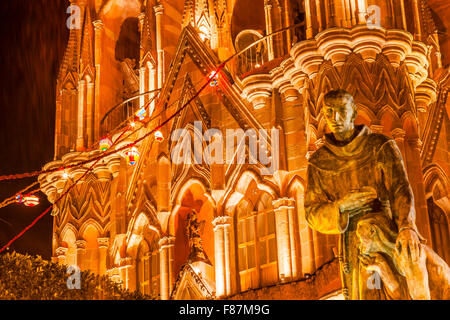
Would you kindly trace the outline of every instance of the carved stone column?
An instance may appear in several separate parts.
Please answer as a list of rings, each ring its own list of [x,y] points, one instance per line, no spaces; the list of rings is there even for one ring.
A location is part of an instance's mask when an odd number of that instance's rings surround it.
[[[97,20],[93,22],[95,35],[95,91],[94,106],[95,104],[94,111],[94,141],[100,137],[100,114],[101,94],[100,90],[101,70],[102,48],[103,29],[104,27],[102,20]]]
[[[225,297],[231,294],[231,283],[230,248],[231,244],[230,239],[230,231],[232,220],[232,218],[228,216],[218,216],[213,221],[215,240],[215,263],[216,293],[216,297]]]
[[[274,200],[273,203],[275,214],[276,230],[278,254],[278,267],[280,280],[288,281],[298,276],[298,262],[295,231],[295,224],[294,220],[295,210],[294,200],[290,198],[279,198],[281,199]]]
[[[83,151],[85,147],[84,138],[84,115],[86,96],[86,81],[84,80],[79,80],[78,91],[79,96],[78,99],[78,106],[77,127],[77,131],[76,150],[79,151]]]
[[[160,284],[161,300],[168,300],[171,292],[174,281],[173,269],[175,237],[166,236],[160,239],[159,243],[160,249]]]
[[[283,10],[284,22],[284,26],[289,26],[293,24],[292,22],[291,15],[291,8],[288,0],[285,0],[284,3]],[[286,31],[286,42],[285,47],[287,50],[288,53],[292,45],[292,35],[293,29],[290,29]]]
[[[164,8],[162,4],[160,4],[154,7],[154,8],[156,19],[156,45],[157,53],[158,75],[158,88],[162,88],[164,81],[164,51],[162,45],[162,17],[164,10]]]
[[[421,25],[420,16],[419,1],[417,0],[412,0],[413,9],[414,27],[414,39],[420,41],[422,32],[421,31]]]
[[[121,259],[121,265],[119,268],[119,272],[121,279],[122,279],[124,288],[125,288],[133,292],[134,291],[136,290],[136,266],[135,261],[136,260],[131,257],[128,257]]]
[[[391,133],[393,137],[396,142],[398,147],[400,150],[401,151],[404,162],[405,168],[407,165],[405,160],[406,155],[405,150],[404,139],[406,134],[405,130],[404,130],[400,128],[395,128]]]
[[[77,256],[76,263],[80,270],[85,270],[85,266],[86,246],[86,241],[84,240],[77,240],[76,243],[76,252]]]
[[[313,37],[312,20],[311,9],[311,5],[310,0],[306,0],[304,1],[305,11],[306,30],[306,37],[307,39],[311,39]]]
[[[402,24],[402,28],[403,30],[407,30],[407,23],[406,18],[405,7],[404,0],[399,0],[400,4],[401,12]]]
[[[281,119],[283,126],[285,138],[287,169],[288,171],[299,170],[299,172],[306,172],[307,164],[305,157],[307,151],[307,147],[305,143],[300,143],[305,138],[305,113],[303,107],[303,98],[296,89],[290,86],[283,86],[279,89],[283,97],[282,104],[282,110]]]
[[[109,238],[99,238],[97,239],[99,251],[99,274],[101,275],[105,275],[106,273],[106,265],[107,251],[109,242]]]
[[[416,224],[420,233],[427,239],[427,245],[432,246],[431,232],[426,199],[423,174],[420,153],[422,146],[422,141],[418,138],[409,138],[407,140],[408,148],[404,147],[407,153],[409,180],[414,193],[416,213]]]
[[[358,23],[361,24],[365,24],[366,22],[366,12],[365,1],[363,1],[357,0],[356,3],[357,9]]]
[[[87,106],[86,125],[87,147],[92,147],[92,145],[94,141],[93,118],[94,114],[93,106],[94,102],[94,84],[91,80],[87,85],[87,100],[86,102]]]
[[[62,105],[62,99],[63,93],[67,89],[63,89],[59,95],[57,95],[56,102],[56,106],[55,127],[55,131],[54,152],[54,160],[56,160],[60,154],[60,147],[65,145],[64,144],[64,135],[62,129],[63,118]]]
[[[301,255],[300,254],[301,266],[301,275],[303,276],[306,274],[312,274],[315,270],[314,248],[314,244],[313,231],[309,226],[306,220],[304,208],[304,193],[300,192],[296,199],[297,203],[296,202],[298,212],[297,215],[298,219],[299,231],[299,244]]]
[[[273,32],[272,27],[272,5],[266,0],[264,6],[265,11],[266,31],[267,34],[271,34]],[[269,61],[274,59],[274,53],[273,38],[272,36],[268,38],[268,59]]]
[[[139,93],[142,94],[145,92],[146,86],[145,76],[146,74],[146,67],[141,67],[139,70]],[[145,103],[145,95],[141,95],[139,98],[139,104],[140,108],[144,107]]]
[[[149,76],[148,83],[147,91],[149,91],[157,89],[156,74],[156,70],[153,64],[149,63],[148,64],[148,72]],[[154,100],[150,103],[149,114],[153,114],[152,113],[155,107],[155,100]],[[150,95],[150,99],[154,97],[157,94],[155,93],[154,93]]]
[[[321,32],[323,29],[322,13],[321,10],[321,2],[323,2],[324,1],[316,0],[315,0],[316,14],[318,25],[318,32]]]
[[[144,39],[143,33],[143,29],[145,18],[145,12],[141,12],[138,17],[139,21],[139,25],[140,41],[140,59],[142,60],[143,57],[145,53],[144,51],[144,47],[143,43]]]

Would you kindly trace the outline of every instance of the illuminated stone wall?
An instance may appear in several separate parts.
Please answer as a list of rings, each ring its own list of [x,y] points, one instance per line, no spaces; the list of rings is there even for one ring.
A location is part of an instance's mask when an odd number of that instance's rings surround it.
[[[310,229],[305,221],[303,205],[307,159],[321,144],[327,128],[320,112],[324,94],[331,89],[344,88],[353,94],[358,107],[358,122],[395,139],[401,151],[415,198],[418,228],[431,247],[449,263],[450,167],[450,116],[448,103],[450,50],[445,15],[450,10],[445,1],[401,0],[285,0],[281,1],[219,0],[108,0],[72,0],[81,10],[81,29],[72,29],[58,79],[55,154],[55,161],[46,165],[45,169],[56,168],[99,156],[98,140],[107,134],[113,141],[121,134],[116,128],[131,110],[146,106],[154,116],[137,131],[113,147],[118,148],[142,136],[173,114],[200,89],[202,82],[223,60],[266,34],[294,24],[299,26],[269,38],[252,51],[246,51],[231,61],[219,76],[217,87],[208,86],[188,107],[161,129],[165,139],[161,144],[150,137],[137,144],[141,157],[135,166],[127,165],[124,152],[105,157],[55,208],[53,243],[54,260],[109,275],[131,289],[139,288],[162,299],[199,298],[268,299],[318,299],[326,297],[341,289],[337,258],[337,237],[324,235]],[[201,121],[203,130],[215,128],[225,133],[226,129],[279,129],[280,133],[279,169],[272,175],[260,175],[261,164],[195,164],[193,160],[180,164],[173,163],[170,156],[175,144],[169,138],[174,130],[183,128],[194,134],[194,121]],[[186,216],[193,208],[204,223],[201,232],[203,248],[211,263],[193,263],[186,266],[189,249],[186,233]],[[52,203],[89,168],[88,164],[82,167],[40,176],[40,182]],[[379,26],[374,26],[366,8],[376,5],[379,10]],[[144,94],[124,109],[113,107],[136,94]],[[156,93],[144,93],[161,88],[157,101],[150,101]],[[243,232],[240,228],[244,225],[254,229]]]

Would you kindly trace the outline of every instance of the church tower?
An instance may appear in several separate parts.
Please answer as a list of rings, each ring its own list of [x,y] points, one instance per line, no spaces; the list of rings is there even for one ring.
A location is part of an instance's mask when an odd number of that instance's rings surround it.
[[[202,299],[225,298],[250,299],[322,299],[339,295],[341,287],[336,236],[319,234],[308,227],[303,209],[307,159],[321,145],[327,129],[321,110],[324,95],[331,89],[343,88],[353,95],[358,108],[357,122],[394,139],[401,151],[415,198],[416,220],[420,232],[436,252],[449,263],[450,220],[450,128],[448,103],[450,48],[437,1],[410,0],[71,0],[72,16],[78,23],[71,29],[66,51],[57,80],[55,142],[55,158],[44,169],[68,168],[39,176],[39,180],[50,201],[55,202],[72,184],[77,184],[54,208],[53,260],[108,275],[132,290],[136,289],[160,299]],[[268,162],[248,157],[244,164],[234,161],[239,153],[239,138],[227,133],[228,128],[244,132],[277,131],[279,139],[257,137],[258,142],[264,141],[269,151],[276,144],[279,151],[268,158],[279,163],[271,174],[261,174]],[[194,147],[206,152],[211,141],[223,141],[217,152],[230,156],[226,161],[209,163],[190,154],[180,163],[172,158],[180,140],[194,143],[199,135],[204,139]],[[239,51],[218,74],[216,82],[197,92],[221,63]],[[133,163],[129,157],[131,148],[138,154]],[[109,141],[103,151],[99,147],[99,140]],[[245,48],[267,35],[272,35],[250,48]],[[158,127],[163,140],[151,134]],[[314,286],[306,285],[305,277],[313,281]],[[205,135],[215,129],[215,138]],[[192,250],[201,250],[202,254],[193,255]],[[244,141],[245,154],[251,153]],[[209,259],[191,259],[202,255]],[[231,148],[224,141],[233,140]]]

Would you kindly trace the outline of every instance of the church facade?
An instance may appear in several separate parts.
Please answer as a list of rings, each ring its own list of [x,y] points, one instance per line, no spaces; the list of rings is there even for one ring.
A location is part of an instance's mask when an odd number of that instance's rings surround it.
[[[68,168],[39,176],[40,186],[54,205],[53,260],[108,276],[132,290],[137,289],[158,299],[339,299],[341,287],[337,236],[321,234],[309,228],[304,214],[304,196],[308,159],[322,144],[327,128],[321,112],[323,97],[329,90],[342,88],[353,94],[358,110],[357,122],[394,139],[400,149],[414,195],[417,227],[428,245],[449,264],[450,260],[450,107],[447,99],[450,87],[450,24],[442,18],[450,13],[447,1],[425,0],[71,0],[70,36],[57,81],[56,103],[55,158],[44,169]],[[282,29],[249,49],[251,43]],[[236,53],[240,53],[220,68],[220,64]],[[66,196],[58,200],[74,184]]]

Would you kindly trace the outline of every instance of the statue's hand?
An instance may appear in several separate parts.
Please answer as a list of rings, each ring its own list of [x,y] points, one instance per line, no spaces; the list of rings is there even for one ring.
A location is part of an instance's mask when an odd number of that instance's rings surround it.
[[[338,205],[341,212],[348,211],[353,211],[358,209],[363,208],[369,204],[377,198],[377,194],[374,188],[368,187],[364,187],[359,190],[352,191],[337,201],[337,205]]]
[[[375,271],[379,273],[381,275],[387,263],[385,259],[382,254],[375,252],[373,252],[369,254],[360,254],[359,257],[361,264],[366,270],[371,271]]]
[[[411,229],[403,229],[399,234],[396,240],[396,251],[399,256],[405,256],[409,258],[413,262],[417,262],[420,256],[420,249],[421,251],[420,242],[417,233]]]

